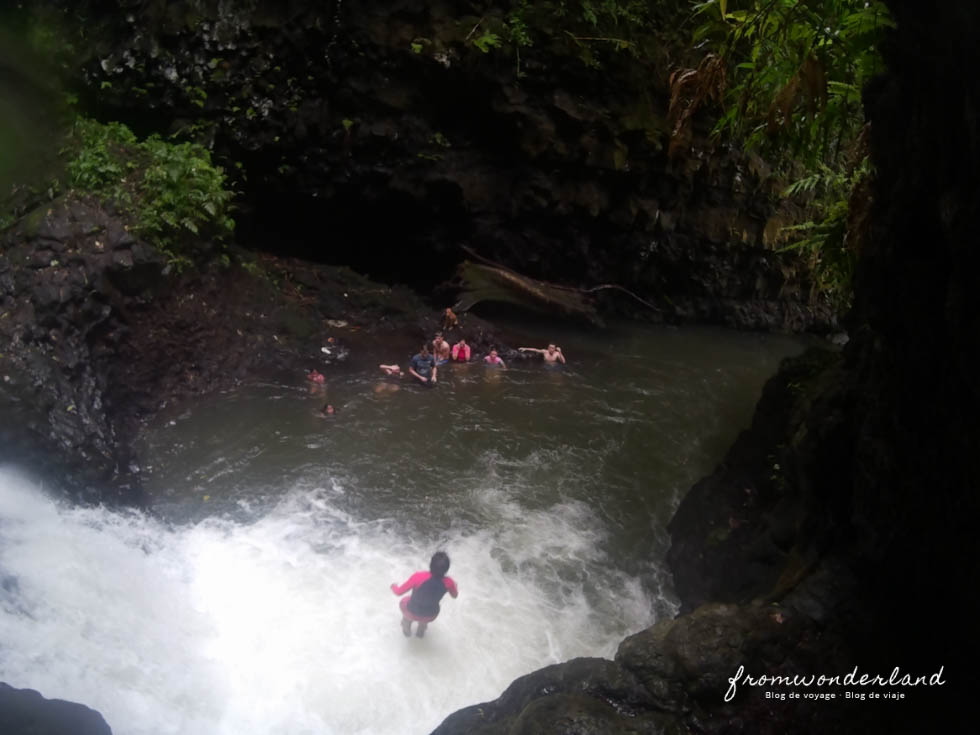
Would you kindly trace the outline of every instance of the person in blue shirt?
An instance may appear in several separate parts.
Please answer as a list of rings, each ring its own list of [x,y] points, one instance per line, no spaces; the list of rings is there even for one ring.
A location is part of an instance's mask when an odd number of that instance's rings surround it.
[[[437,369],[435,360],[429,352],[427,344],[423,344],[419,353],[412,357],[409,367],[409,374],[416,378],[422,383],[428,385],[434,385],[437,381]]]

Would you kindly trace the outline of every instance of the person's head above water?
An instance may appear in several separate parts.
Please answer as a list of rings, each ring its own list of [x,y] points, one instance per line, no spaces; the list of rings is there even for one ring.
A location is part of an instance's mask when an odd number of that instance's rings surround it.
[[[435,577],[443,577],[447,573],[450,566],[450,560],[446,552],[438,551],[431,557],[430,564],[430,573]]]
[[[423,357],[424,356],[428,355],[429,353],[428,345],[424,343],[421,347],[420,349],[420,353]]]

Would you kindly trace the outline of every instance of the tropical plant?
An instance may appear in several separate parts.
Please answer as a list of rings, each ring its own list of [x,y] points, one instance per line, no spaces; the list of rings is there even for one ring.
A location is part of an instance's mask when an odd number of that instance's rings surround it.
[[[660,44],[664,35],[672,30],[674,20],[681,17],[682,0],[666,0],[653,4],[645,0],[545,0],[533,3],[528,0],[510,0],[503,14],[488,14],[480,18],[466,37],[467,42],[485,53],[496,47],[514,53],[517,61],[517,75],[521,78],[521,54],[523,49],[545,45],[577,57],[589,67],[599,68],[610,54],[626,51],[633,56],[641,56]]]
[[[813,275],[813,297],[821,295],[840,310],[846,308],[851,299],[851,284],[861,243],[865,235],[866,217],[870,202],[868,191],[872,171],[867,153],[863,151],[855,165],[833,168],[821,163],[818,170],[793,182],[783,193],[786,197],[807,199],[812,217],[806,221],[784,228],[783,235],[791,242],[781,248],[782,252],[798,252],[805,258]]]
[[[140,142],[128,127],[118,122],[105,124],[85,118],[78,118],[64,150],[69,187],[82,194],[93,195],[133,216],[135,231],[165,252],[174,262],[185,263],[191,254],[189,247],[194,240],[223,241],[234,231],[234,222],[230,215],[234,193],[226,187],[226,178],[222,169],[212,164],[209,151],[198,144],[169,142],[154,135]]]
[[[735,136],[746,146],[768,148],[811,165],[837,161],[864,125],[860,94],[865,83],[883,68],[878,49],[885,32],[894,25],[882,0],[708,0],[695,5],[695,17],[700,21],[693,38],[695,45],[711,49],[699,67],[674,73],[672,119],[684,126],[705,98],[722,102],[722,111],[713,132]]]
[[[792,242],[782,250],[797,250],[809,259],[818,291],[841,309],[848,305],[858,237],[848,237],[848,224],[868,209],[868,182],[873,174],[868,161],[863,131],[867,131],[860,95],[865,83],[883,67],[878,50],[885,33],[894,25],[882,0],[707,0],[693,6],[698,25],[693,35],[695,47],[706,50],[699,64],[675,70],[670,77],[671,96],[668,114],[672,132],[670,152],[677,155],[688,147],[694,115],[705,105],[714,104],[719,113],[712,133],[759,150],[780,166],[786,176],[797,179],[782,194],[806,204],[811,214],[810,220],[787,228],[784,233]]]

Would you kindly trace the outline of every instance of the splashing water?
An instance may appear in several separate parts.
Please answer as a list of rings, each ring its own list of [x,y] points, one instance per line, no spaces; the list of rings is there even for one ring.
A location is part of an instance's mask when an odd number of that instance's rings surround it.
[[[675,611],[662,560],[669,542],[664,528],[681,491],[708,470],[749,415],[763,380],[797,344],[717,333],[659,332],[599,345],[563,338],[576,368],[552,373],[533,363],[503,372],[483,371],[479,365],[441,372],[439,389],[377,390],[364,365],[331,377],[326,396],[342,409],[329,421],[311,414],[326,399],[304,385],[268,385],[198,403],[149,431],[144,449],[152,513],[61,504],[13,468],[0,468],[0,680],[99,709],[117,735],[291,733],[427,733],[457,708],[496,698],[513,679],[541,667],[578,656],[613,656],[620,639]],[[461,595],[443,600],[441,613],[423,640],[402,637],[397,599],[388,586],[425,567],[433,550],[448,550]]]

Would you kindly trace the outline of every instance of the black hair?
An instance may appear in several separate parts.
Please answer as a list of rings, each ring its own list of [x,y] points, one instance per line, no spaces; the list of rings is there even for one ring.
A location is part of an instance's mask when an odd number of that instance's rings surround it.
[[[450,560],[447,554],[441,550],[432,555],[430,562],[430,571],[432,576],[440,578],[444,576],[447,573],[450,566]]]

